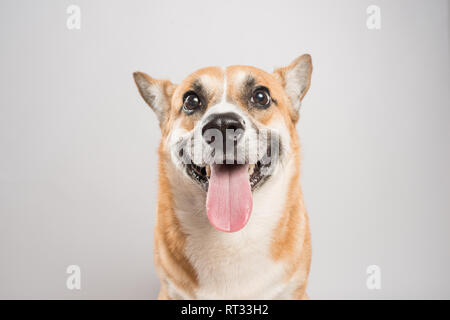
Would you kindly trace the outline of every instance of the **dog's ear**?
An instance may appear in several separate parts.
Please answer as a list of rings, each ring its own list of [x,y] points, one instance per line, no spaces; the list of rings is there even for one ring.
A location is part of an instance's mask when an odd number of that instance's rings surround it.
[[[174,92],[176,88],[176,86],[168,80],[160,80],[154,79],[144,73],[140,72],[134,72],[133,75],[135,82],[142,97],[155,113],[159,121],[161,129],[163,127],[165,122],[168,118],[170,107],[171,99]]]
[[[275,75],[281,82],[290,101],[291,105],[291,116],[294,122],[298,121],[299,111],[303,97],[305,96],[310,86],[312,70],[312,60],[310,54],[304,54],[296,59],[289,65],[285,67],[276,69],[274,72]]]

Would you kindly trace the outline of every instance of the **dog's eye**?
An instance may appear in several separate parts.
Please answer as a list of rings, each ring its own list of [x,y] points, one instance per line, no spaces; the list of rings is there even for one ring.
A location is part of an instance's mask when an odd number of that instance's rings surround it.
[[[199,97],[193,92],[190,92],[186,93],[183,99],[183,108],[186,113],[191,114],[202,106],[202,103]]]
[[[271,101],[271,98],[267,89],[265,88],[258,88],[254,90],[250,101],[258,107],[262,108],[266,108],[270,105]]]

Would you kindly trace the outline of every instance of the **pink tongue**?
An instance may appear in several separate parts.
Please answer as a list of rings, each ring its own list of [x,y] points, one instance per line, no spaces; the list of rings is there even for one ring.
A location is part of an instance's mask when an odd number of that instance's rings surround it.
[[[249,180],[248,165],[219,165],[213,164],[211,167],[211,173],[208,190],[206,207],[207,211],[207,215],[211,224],[218,230],[226,232],[236,232],[243,228],[246,224],[250,216],[252,209],[252,195]]]

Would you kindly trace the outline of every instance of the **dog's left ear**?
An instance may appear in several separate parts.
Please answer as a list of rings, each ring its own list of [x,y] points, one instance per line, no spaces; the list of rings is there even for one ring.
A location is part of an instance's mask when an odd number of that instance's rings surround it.
[[[295,59],[288,67],[279,68],[274,71],[275,75],[281,82],[290,101],[291,107],[290,111],[293,121],[296,122],[299,117],[299,111],[303,97],[305,96],[310,86],[312,70],[312,60],[310,54],[305,54]]]
[[[174,92],[177,86],[168,80],[162,80],[154,79],[146,74],[141,72],[134,72],[133,75],[135,82],[142,97],[155,113],[159,121],[161,129],[163,128],[168,118],[170,109],[171,99]]]

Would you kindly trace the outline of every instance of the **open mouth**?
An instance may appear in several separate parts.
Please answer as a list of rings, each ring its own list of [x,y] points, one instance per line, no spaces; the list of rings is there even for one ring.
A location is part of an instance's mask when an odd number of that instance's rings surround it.
[[[279,140],[276,135],[271,134],[266,137],[267,141],[267,147],[263,144],[258,145],[257,153],[250,153],[259,155],[259,161],[248,161],[242,165],[236,160],[240,158],[236,148],[232,148],[233,152],[228,152],[221,150],[217,155],[214,148],[211,153],[202,153],[204,162],[193,163],[190,152],[184,152],[184,146],[180,144],[179,155],[183,162],[187,175],[203,189],[206,193],[206,214],[211,225],[219,231],[228,232],[236,232],[242,229],[248,223],[253,207],[253,195],[254,191],[261,187],[272,175],[276,164],[279,162],[282,149]],[[214,161],[219,161],[225,164],[211,163]],[[224,159],[232,160],[230,165]],[[204,159],[213,159],[209,161]]]
[[[189,176],[195,181],[200,184],[207,193],[206,207],[206,211],[209,221],[213,227],[220,231],[227,232],[236,232],[242,229],[247,223],[252,212],[253,198],[252,192],[266,181],[269,176],[269,171],[271,168],[271,163],[264,164],[267,161],[257,161],[257,164],[214,164],[202,166],[196,165],[192,163],[186,165],[186,169]]]
[[[256,190],[266,179],[268,176],[267,171],[269,170],[271,163],[265,164],[258,160],[256,164],[248,164],[248,170],[249,180],[250,186],[252,191]],[[205,191],[208,191],[210,177],[211,177],[211,165],[200,166],[196,165],[192,163],[186,165],[186,171],[189,176],[195,181],[200,184]],[[221,164],[215,166],[224,166],[224,168],[232,169],[237,166],[242,166],[239,164]]]

